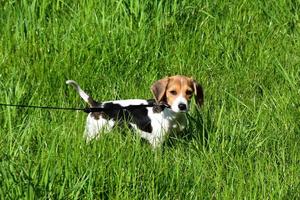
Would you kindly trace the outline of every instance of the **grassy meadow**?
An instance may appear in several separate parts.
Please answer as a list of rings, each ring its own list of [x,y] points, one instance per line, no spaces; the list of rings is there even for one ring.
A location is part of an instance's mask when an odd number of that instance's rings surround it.
[[[296,0],[245,1],[161,0],[115,0],[107,1],[85,0],[80,1],[62,0],[0,0],[0,103],[69,107],[85,107],[84,103],[73,89],[65,84],[66,79],[74,79],[97,100],[107,100],[133,98],[153,98],[149,89],[154,81],[169,75],[180,74],[191,76],[203,85],[205,93],[205,105],[200,111],[193,105],[189,114],[189,127],[183,134],[171,136],[161,149],[153,151],[148,144],[128,129],[115,129],[112,134],[107,134],[99,140],[86,144],[82,137],[86,114],[78,111],[62,111],[0,107],[0,199],[300,199],[300,1]]]

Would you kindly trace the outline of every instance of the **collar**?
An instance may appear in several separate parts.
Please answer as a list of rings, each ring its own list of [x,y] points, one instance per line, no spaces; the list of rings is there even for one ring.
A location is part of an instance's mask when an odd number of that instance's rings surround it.
[[[156,102],[156,100],[153,104],[153,112],[155,113],[159,113],[163,111],[165,110],[163,109],[170,108],[172,107],[165,102]]]

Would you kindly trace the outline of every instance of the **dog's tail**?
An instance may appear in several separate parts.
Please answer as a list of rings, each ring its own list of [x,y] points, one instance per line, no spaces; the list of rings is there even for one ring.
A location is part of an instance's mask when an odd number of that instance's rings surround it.
[[[96,107],[98,103],[90,96],[85,92],[82,90],[78,83],[73,80],[68,80],[67,79],[66,84],[71,85],[74,87],[80,96],[85,102],[89,104],[90,107]]]

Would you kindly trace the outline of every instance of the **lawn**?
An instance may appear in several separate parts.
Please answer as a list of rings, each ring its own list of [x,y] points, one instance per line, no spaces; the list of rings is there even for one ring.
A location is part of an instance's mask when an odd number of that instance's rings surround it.
[[[150,87],[154,81],[169,75],[180,74],[191,76],[203,86],[205,94],[205,104],[200,110],[193,105],[189,114],[189,127],[184,133],[171,136],[161,149],[153,150],[150,145],[128,129],[116,129],[99,140],[86,144],[83,138],[86,114],[79,111],[66,111],[0,107],[0,199],[300,199],[300,0],[241,1],[203,1],[115,0],[107,1],[85,0],[80,1],[62,0],[0,0],[0,103],[68,107],[85,107],[84,103],[72,88],[65,84],[66,79],[74,79],[97,100],[107,100],[133,98],[152,98]]]

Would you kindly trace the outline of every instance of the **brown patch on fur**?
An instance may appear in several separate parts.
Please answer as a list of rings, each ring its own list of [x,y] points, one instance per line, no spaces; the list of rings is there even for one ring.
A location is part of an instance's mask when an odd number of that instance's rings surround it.
[[[101,112],[92,112],[92,114],[90,115],[92,115],[94,119],[99,120],[100,118],[100,116],[102,116]]]
[[[165,98],[165,93],[169,80],[169,78],[167,77],[165,78],[157,81],[151,86],[151,90],[155,98],[156,102],[160,102],[165,101],[164,96]]]

